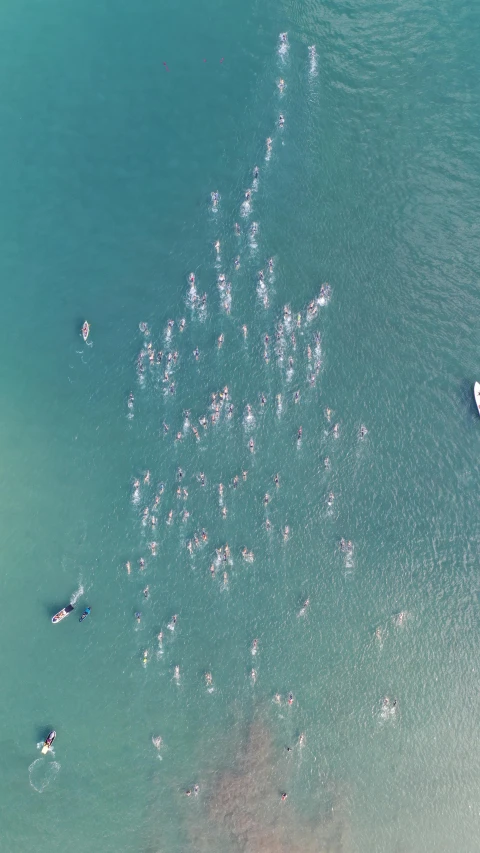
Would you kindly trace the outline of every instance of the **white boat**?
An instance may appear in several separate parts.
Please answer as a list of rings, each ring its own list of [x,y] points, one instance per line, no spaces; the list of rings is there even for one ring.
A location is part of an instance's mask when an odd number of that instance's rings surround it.
[[[64,608],[60,611],[55,614],[52,618],[52,623],[55,624],[67,617],[74,609],[74,607],[71,603]]]
[[[474,396],[477,408],[477,409],[480,416],[480,382],[476,381],[474,385],[473,392],[474,390]]]

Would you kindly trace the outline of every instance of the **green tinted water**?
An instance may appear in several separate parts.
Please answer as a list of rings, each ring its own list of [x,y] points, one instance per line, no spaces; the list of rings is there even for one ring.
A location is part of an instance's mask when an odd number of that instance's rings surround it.
[[[135,851],[233,850],[374,851],[475,850],[478,833],[476,716],[478,619],[476,475],[479,424],[470,393],[477,365],[479,144],[478,139],[477,13],[459,7],[310,4],[166,7],[101,2],[66,5],[7,2],[2,12],[1,279],[3,286],[2,540],[4,545],[2,644],[2,850]],[[175,396],[164,395],[163,367],[148,367],[140,384],[135,360],[145,343],[137,325],[148,322],[156,349],[178,352]],[[274,334],[286,303],[303,317],[294,346],[285,328],[284,361],[279,363]],[[226,383],[235,408],[205,432],[197,421]],[[190,269],[208,298],[204,319],[186,305]],[[154,533],[140,521],[160,482],[165,484]],[[328,280],[333,298],[309,324],[304,310]],[[261,170],[249,218],[239,214],[255,163]],[[216,281],[223,270],[232,284],[232,314],[223,312]],[[50,616],[82,587],[75,614],[53,627]],[[321,333],[321,369],[312,388],[307,350]],[[209,574],[216,549],[229,542],[232,557],[225,589],[222,564]],[[274,256],[274,276],[265,275],[269,308],[257,297],[257,271]],[[54,755],[40,761],[36,746],[53,726],[58,732]],[[187,408],[200,433],[174,442]],[[132,503],[132,481],[150,469],[152,484]],[[205,527],[209,542],[189,556],[186,542]],[[187,327],[165,342],[166,320],[184,318]],[[85,317],[92,323],[91,347],[84,346],[78,332]],[[184,469],[188,500],[176,498],[178,466]],[[280,56],[278,34],[288,29],[289,51]],[[381,710],[384,696],[398,699],[394,714]],[[351,559],[338,548],[341,537],[354,542]],[[223,482],[227,519],[221,515],[217,483]],[[217,213],[211,211],[210,191],[222,195]],[[254,563],[241,560],[242,546],[255,551]],[[77,618],[88,603],[93,614],[80,626]],[[254,426],[244,421],[246,403],[253,407]],[[265,137],[272,136],[272,158],[265,160]],[[255,242],[247,232],[253,220],[260,225]],[[204,672],[212,672],[214,692],[208,693]],[[151,539],[158,541],[158,557],[148,556]],[[263,357],[265,333],[270,336],[268,364]],[[164,629],[163,655],[157,655],[159,630]],[[221,262],[215,260],[214,240],[221,240]],[[316,44],[316,68],[306,48]],[[198,783],[198,797],[182,793]],[[165,626],[178,613],[175,632]]]

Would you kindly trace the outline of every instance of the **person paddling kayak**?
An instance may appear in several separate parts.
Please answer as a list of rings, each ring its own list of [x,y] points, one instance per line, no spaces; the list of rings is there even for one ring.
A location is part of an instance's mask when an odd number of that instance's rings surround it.
[[[91,610],[90,606],[89,608],[88,606],[84,611],[79,619],[79,622],[81,622],[90,614]]]

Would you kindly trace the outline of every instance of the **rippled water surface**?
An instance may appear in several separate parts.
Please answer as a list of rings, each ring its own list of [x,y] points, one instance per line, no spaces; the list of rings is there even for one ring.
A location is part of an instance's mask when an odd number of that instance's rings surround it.
[[[3,300],[2,533],[2,830],[0,850],[50,851],[266,853],[476,851],[479,831],[477,722],[478,560],[477,464],[480,432],[471,386],[480,375],[478,352],[480,168],[477,10],[457,4],[270,2],[165,4],[16,2],[2,8],[0,267]],[[37,746],[53,727],[58,731],[54,755],[40,760]],[[75,612],[55,627],[49,618],[77,593]],[[92,324],[88,346],[78,334],[85,318]],[[80,626],[78,618],[88,604],[93,612]],[[187,280],[194,271],[197,300]]]

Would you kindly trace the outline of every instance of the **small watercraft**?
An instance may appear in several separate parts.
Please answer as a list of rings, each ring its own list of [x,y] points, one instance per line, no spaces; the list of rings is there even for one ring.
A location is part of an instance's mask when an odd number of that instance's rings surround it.
[[[67,617],[74,609],[73,605],[69,604],[69,605],[58,612],[52,617],[52,623],[55,624],[60,621]]]
[[[475,382],[473,392],[474,390],[474,395],[475,401],[479,415],[480,415],[480,382],[476,381],[478,382]]]
[[[90,325],[86,320],[83,324],[81,332],[84,341],[86,342],[89,336],[90,329]]]
[[[79,619],[79,622],[83,622],[86,617],[90,614],[91,610],[90,606],[89,608],[88,606],[84,611]]]
[[[42,754],[47,754],[51,748],[56,737],[56,731],[52,730],[48,735],[44,742],[41,750]]]

